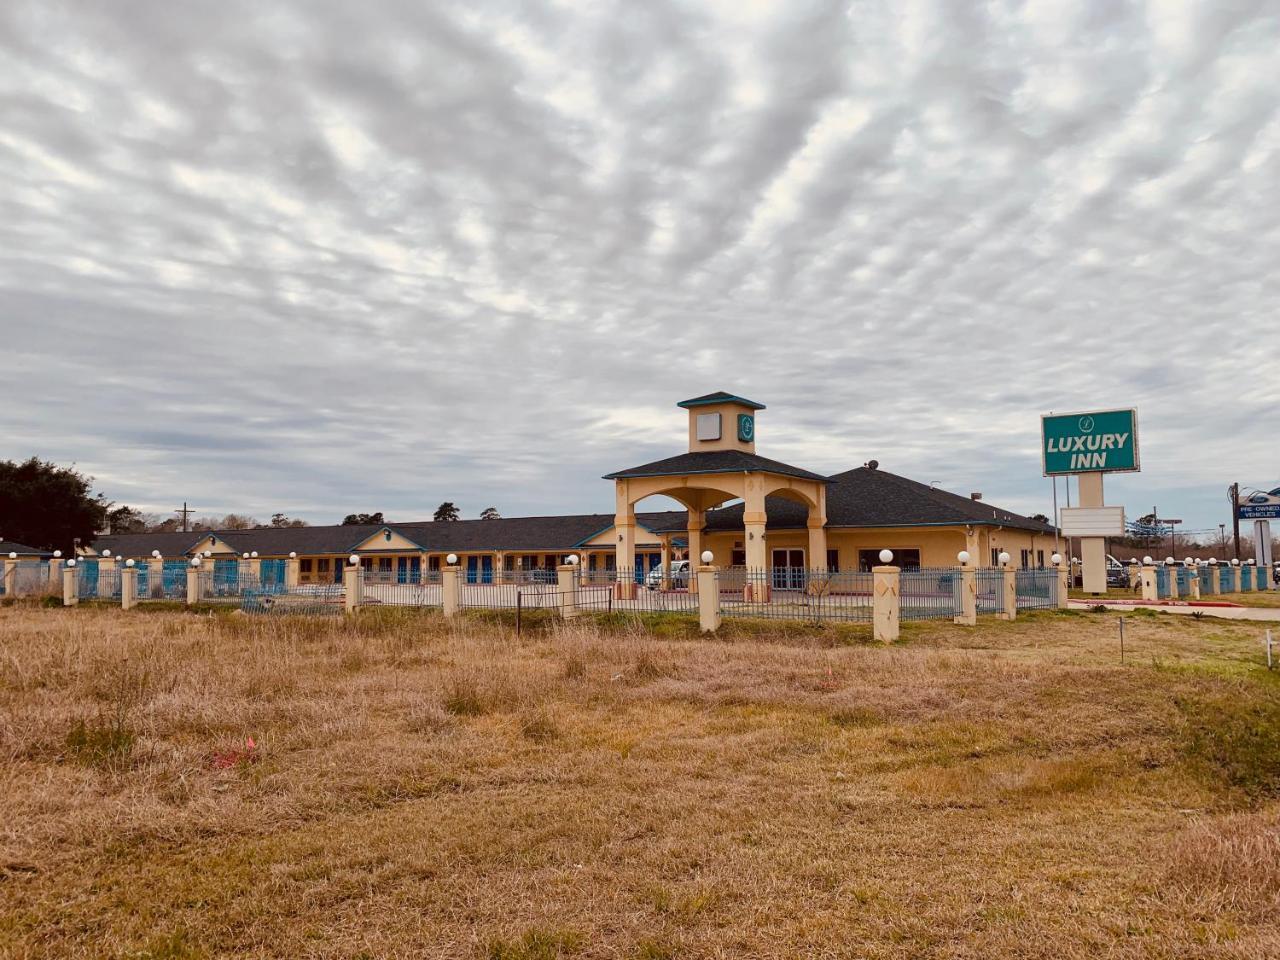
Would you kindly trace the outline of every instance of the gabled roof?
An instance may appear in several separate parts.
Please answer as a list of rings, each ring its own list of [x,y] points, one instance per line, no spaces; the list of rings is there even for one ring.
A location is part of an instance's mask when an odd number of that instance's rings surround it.
[[[0,539],[0,559],[7,558],[10,553],[17,553],[20,557],[29,556],[37,556],[41,557],[51,555],[51,551],[40,550],[18,542]]]
[[[828,478],[816,473],[740,450],[716,450],[718,451],[690,452],[606,475],[604,479],[610,480],[646,477],[675,476],[691,474],[723,474],[753,472],[764,472],[827,483]]]
[[[827,528],[970,525],[1005,526],[1040,533],[1053,533],[1052,526],[991,505],[929,486],[882,470],[862,467],[833,476],[827,488]],[[779,497],[767,497],[766,502],[767,529],[800,529],[806,527],[807,509],[803,504]],[[710,532],[743,529],[743,504],[707,511],[705,529]],[[671,532],[682,527],[672,526],[658,532]]]
[[[722,391],[718,391],[706,395],[678,402],[677,406],[686,408],[731,402],[740,404],[755,410],[761,410],[766,409],[765,405]]]
[[[256,551],[267,556],[284,556],[293,551],[303,555],[330,555],[350,553],[366,540],[387,529],[419,545],[426,552],[524,551],[568,552],[613,526],[614,514],[581,515],[510,518],[493,520],[419,521],[372,524],[299,527],[272,527],[242,530],[205,530],[189,532],[105,535],[91,545],[97,553],[104,549],[126,557],[147,557],[155,550],[168,557],[185,556],[212,535],[239,553]],[[637,513],[637,523],[650,530],[675,524],[677,516],[681,532],[685,527],[684,511]]]

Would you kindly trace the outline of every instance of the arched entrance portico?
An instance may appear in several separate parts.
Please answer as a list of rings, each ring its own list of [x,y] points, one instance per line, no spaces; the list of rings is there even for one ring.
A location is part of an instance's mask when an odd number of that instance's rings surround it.
[[[623,575],[635,560],[635,504],[648,497],[660,495],[675,499],[687,509],[688,554],[692,564],[699,562],[706,511],[729,501],[742,499],[746,568],[757,572],[768,568],[766,497],[777,495],[806,505],[810,567],[822,566],[826,555],[826,477],[756,455],[754,413],[765,406],[722,392],[679,403],[690,412],[689,453],[607,475],[616,485],[616,565],[619,571],[616,592],[621,599],[635,596],[634,578]],[[767,600],[769,592],[768,580],[747,580],[748,599]],[[734,429],[732,435],[725,436],[726,420]]]

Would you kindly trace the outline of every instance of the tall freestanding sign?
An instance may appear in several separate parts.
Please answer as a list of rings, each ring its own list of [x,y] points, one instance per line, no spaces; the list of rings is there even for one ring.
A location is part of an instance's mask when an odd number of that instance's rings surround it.
[[[1255,559],[1257,564],[1270,574],[1273,562],[1270,520],[1280,520],[1280,486],[1268,492],[1258,491],[1250,492],[1239,500],[1237,514],[1239,520],[1254,520]]]
[[[1042,463],[1045,476],[1077,475],[1079,488],[1078,507],[1062,509],[1060,523],[1064,536],[1081,538],[1081,558],[1083,566],[1083,587],[1086,592],[1102,594],[1106,592],[1106,537],[1124,535],[1124,513],[1122,507],[1105,507],[1102,474],[1110,472],[1137,472],[1140,468],[1136,410],[1130,409],[1042,415]]]

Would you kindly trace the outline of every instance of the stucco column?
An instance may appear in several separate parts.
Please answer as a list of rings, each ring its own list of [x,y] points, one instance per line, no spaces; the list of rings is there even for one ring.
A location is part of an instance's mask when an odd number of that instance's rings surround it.
[[[698,595],[699,625],[702,632],[713,632],[719,629],[721,622],[720,600],[717,579],[717,568],[713,565],[698,565],[691,581],[697,580],[699,586],[697,591]]]
[[[561,617],[566,619],[574,617],[578,614],[576,598],[576,565],[564,564],[557,566],[557,604]]]
[[[344,608],[347,613],[354,613],[362,601],[362,587],[361,568],[360,564],[353,564],[347,563],[343,571],[344,591]]]
[[[900,632],[900,568],[893,566],[877,566],[872,568],[873,578],[873,638],[880,642],[891,642],[899,638]]]
[[[61,574],[63,563],[60,557],[55,557],[50,559],[48,570],[48,593],[51,595],[57,595],[61,589]]]
[[[1242,588],[1242,581],[1241,568],[1237,565],[1233,565],[1232,570],[1234,581],[1234,592],[1240,592]]]
[[[958,569],[960,596],[960,613],[953,618],[956,624],[975,626],[977,622],[976,577],[976,569],[966,564]]]
[[[163,598],[164,594],[163,578],[164,574],[164,559],[153,557],[147,561],[148,567],[148,573],[147,596],[139,599],[158,598]]]
[[[1068,605],[1070,582],[1070,565],[1064,562],[1059,564],[1056,569],[1058,594],[1057,599],[1057,607],[1060,609],[1066,609]]]
[[[136,566],[126,566],[120,570],[121,598],[121,609],[126,610],[132,609],[137,604],[137,589],[138,575]]]
[[[442,590],[443,599],[442,603],[444,616],[449,618],[456,617],[460,610],[460,588],[459,567],[455,564],[443,566],[441,570]]]
[[[201,595],[200,585],[201,581],[201,571],[202,565],[198,557],[187,565],[187,582],[186,601],[187,605],[193,605],[199,602]]]
[[[62,600],[64,606],[73,606],[78,604],[78,584],[76,567],[63,566],[61,573],[62,583]]]
[[[285,585],[287,590],[292,590],[297,588],[300,578],[300,565],[296,553],[291,553],[285,562]]]
[[[1180,591],[1177,573],[1177,565],[1166,565],[1166,576],[1168,584],[1168,594],[1170,599],[1178,599],[1180,595]]]
[[[1196,600],[1200,599],[1200,581],[1197,569],[1194,567],[1188,567],[1188,595],[1189,599]]]
[[[744,599],[750,602],[769,602],[771,587],[766,538],[767,518],[762,478],[748,477],[743,517],[747,574],[744,590]]]
[[[0,562],[0,581],[3,585],[3,595],[7,598],[12,598],[16,595],[17,561],[4,557]]]
[[[634,599],[636,592],[634,569],[636,561],[635,552],[635,518],[634,505],[630,500],[628,482],[620,479],[616,484],[616,501],[615,524],[616,539],[615,552],[616,581],[614,589],[616,599]]]
[[[660,564],[660,581],[659,588],[664,591],[671,590],[671,547],[669,535],[661,535],[660,540],[661,547]]]
[[[1017,570],[1010,565],[1001,566],[1003,595],[1002,611],[996,615],[998,619],[1011,621],[1017,618],[1017,587],[1016,580]]]
[[[1140,566],[1136,563],[1130,563],[1127,567],[1129,582],[1129,586],[1131,590],[1136,589],[1140,586],[1141,580]]]
[[[1145,601],[1155,601],[1159,599],[1156,566],[1145,564],[1141,568],[1141,581],[1142,599]]]
[[[702,541],[705,524],[705,511],[689,508],[687,512],[687,523],[688,557],[691,571],[696,571],[697,565],[701,563],[701,555],[704,549]],[[688,584],[688,591],[695,593],[699,591],[699,578],[691,573]]]
[[[261,580],[261,562],[259,558],[251,557],[246,559],[242,558],[239,580],[243,583],[246,579],[256,585],[260,584]]]

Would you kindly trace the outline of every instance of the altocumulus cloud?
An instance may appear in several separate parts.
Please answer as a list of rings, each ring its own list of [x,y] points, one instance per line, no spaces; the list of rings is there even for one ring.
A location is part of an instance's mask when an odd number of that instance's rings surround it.
[[[419,518],[443,498],[511,513],[610,508],[604,472],[679,450],[684,428],[673,401],[721,387],[763,400],[761,451],[832,472],[877,457],[886,468],[1035,511],[1049,506],[1037,456],[1038,413],[1114,404],[1140,408],[1145,473],[1111,483],[1133,511],[1159,501],[1202,525],[1218,522],[1225,483],[1280,481],[1276,266],[1280,261],[1280,15],[1274,2],[1025,2],[689,3],[104,3],[12,0],[0,6],[0,455],[77,460],[112,497],[163,510],[185,497],[204,510],[286,511],[322,522],[360,508]]]

